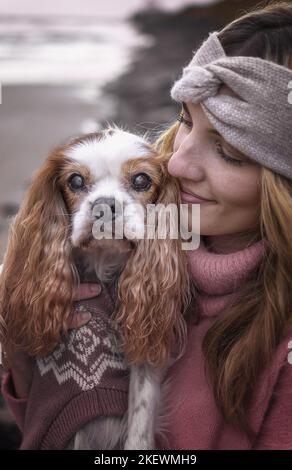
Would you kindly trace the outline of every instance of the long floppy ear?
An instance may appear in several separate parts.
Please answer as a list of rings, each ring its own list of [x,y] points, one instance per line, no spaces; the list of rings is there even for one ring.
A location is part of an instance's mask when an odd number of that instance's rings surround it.
[[[139,241],[119,279],[118,292],[118,305],[115,319],[122,334],[123,342],[123,351],[128,361],[134,364],[140,364],[146,361],[154,366],[160,366],[166,363],[170,356],[182,354],[186,343],[186,325],[184,314],[191,301],[191,287],[188,274],[186,252],[182,250],[180,237],[172,240],[168,235],[165,239],[149,239],[145,238]],[[167,173],[167,162],[165,158],[161,165],[163,176],[161,183],[161,191],[155,204],[176,204],[177,208],[180,201],[178,182]]]
[[[69,221],[65,205],[58,182],[63,160],[60,151],[56,150],[48,158],[36,174],[20,209],[11,226],[6,254],[4,260],[3,270],[0,277],[0,301],[1,339],[7,347],[11,346],[19,348],[33,355],[41,355],[46,354],[52,350],[58,341],[60,333],[70,313],[70,307],[73,295],[73,285],[76,280],[76,274],[74,266],[71,260],[71,252],[69,238]]]

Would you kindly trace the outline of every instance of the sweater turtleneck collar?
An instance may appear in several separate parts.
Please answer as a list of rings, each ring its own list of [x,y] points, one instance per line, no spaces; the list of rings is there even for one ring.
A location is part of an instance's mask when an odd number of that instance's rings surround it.
[[[209,251],[202,237],[198,249],[187,252],[189,270],[192,278],[198,290],[197,299],[199,309],[201,316],[215,316],[233,299],[242,283],[247,279],[249,274],[259,265],[263,257],[266,247],[267,242],[263,239],[242,250],[227,254],[220,254]]]

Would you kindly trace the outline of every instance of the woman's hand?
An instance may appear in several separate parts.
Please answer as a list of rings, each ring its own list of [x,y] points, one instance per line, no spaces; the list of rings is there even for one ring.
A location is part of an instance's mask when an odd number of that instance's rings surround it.
[[[101,292],[101,285],[97,283],[85,283],[79,285],[75,290],[73,300],[77,301],[78,300],[83,300],[91,298],[98,296]],[[70,329],[79,328],[87,323],[91,318],[91,312],[79,312],[74,310],[69,318],[67,327]]]

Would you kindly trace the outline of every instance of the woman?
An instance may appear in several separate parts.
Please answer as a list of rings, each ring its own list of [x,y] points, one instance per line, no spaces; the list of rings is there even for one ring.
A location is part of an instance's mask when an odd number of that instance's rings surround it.
[[[292,443],[292,365],[288,362],[289,343],[292,339],[291,290],[292,268],[292,244],[290,236],[292,225],[292,162],[291,158],[292,142],[283,130],[287,124],[282,113],[289,114],[287,86],[287,101],[282,110],[276,108],[283,96],[282,83],[272,78],[267,84],[277,93],[269,98],[266,89],[261,88],[260,75],[255,68],[246,73],[246,66],[254,67],[253,61],[235,62],[235,69],[230,61],[216,68],[210,55],[235,56],[261,58],[268,62],[268,71],[275,64],[285,67],[275,70],[288,76],[292,67],[292,6],[285,1],[245,15],[224,28],[218,35],[208,39],[209,54],[200,53],[184,72],[182,79],[172,88],[172,96],[182,103],[183,108],[178,120],[156,143],[159,149],[172,155],[169,162],[169,172],[179,178],[184,203],[201,203],[201,243],[199,249],[188,253],[190,272],[198,289],[193,318],[189,325],[186,354],[174,364],[167,375],[171,384],[167,433],[157,441],[157,447],[167,449],[292,449]],[[11,375],[7,375],[4,384],[4,394],[20,424],[24,416],[28,384],[18,375],[16,366],[12,373],[16,389],[14,397]],[[273,137],[270,125],[278,130]]]

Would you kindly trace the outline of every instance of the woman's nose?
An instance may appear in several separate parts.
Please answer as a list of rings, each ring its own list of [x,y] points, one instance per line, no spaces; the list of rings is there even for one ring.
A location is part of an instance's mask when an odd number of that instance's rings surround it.
[[[168,163],[168,170],[171,175],[178,178],[191,179],[195,181],[199,181],[205,178],[205,172],[200,158],[196,158],[193,152],[191,153],[189,150],[180,148],[177,151],[173,153]]]

